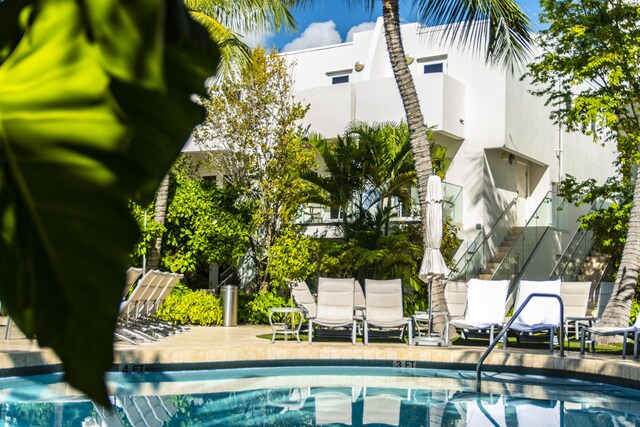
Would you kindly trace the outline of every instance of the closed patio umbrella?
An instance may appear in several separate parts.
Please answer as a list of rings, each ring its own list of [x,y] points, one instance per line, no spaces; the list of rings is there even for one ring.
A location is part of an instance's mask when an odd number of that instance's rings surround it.
[[[449,275],[450,271],[445,262],[440,250],[443,232],[442,221],[442,207],[443,197],[442,182],[438,175],[431,175],[428,180],[427,184],[426,201],[426,208],[427,228],[424,232],[424,253],[419,273],[420,279],[426,283],[429,283],[429,317],[428,338],[431,338],[431,329],[433,313],[432,306],[432,292],[433,280],[442,280]]]

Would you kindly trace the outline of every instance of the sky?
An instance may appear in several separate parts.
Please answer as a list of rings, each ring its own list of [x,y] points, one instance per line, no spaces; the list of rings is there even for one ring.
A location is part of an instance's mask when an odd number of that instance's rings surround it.
[[[371,29],[377,18],[381,14],[379,2],[373,14],[366,11],[364,7],[353,7],[349,8],[344,0],[311,1],[309,6],[293,9],[293,15],[296,21],[297,32],[253,35],[245,40],[252,46],[259,44],[265,47],[273,47],[284,51],[304,49],[350,41],[350,36],[354,31]],[[538,0],[517,0],[525,13],[530,17],[534,29],[539,28],[538,19],[539,7]],[[416,22],[416,15],[411,13],[410,0],[400,0],[401,21],[406,22]]]

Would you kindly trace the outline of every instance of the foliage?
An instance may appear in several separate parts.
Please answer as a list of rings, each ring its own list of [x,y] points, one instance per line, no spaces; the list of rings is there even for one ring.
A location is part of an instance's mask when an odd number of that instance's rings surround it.
[[[403,124],[377,124],[373,125],[354,123],[348,127],[344,134],[332,141],[315,136],[310,139],[310,144],[318,151],[326,166],[326,174],[308,170],[301,175],[313,185],[307,193],[306,200],[324,205],[343,212],[339,226],[343,237],[338,239],[319,238],[321,253],[319,270],[325,274],[337,277],[355,277],[362,282],[367,278],[380,279],[401,278],[407,290],[407,310],[411,312],[424,307],[424,285],[416,277],[423,250],[422,224],[404,224],[393,220],[400,208],[405,212],[412,209],[411,187],[415,184],[415,172],[410,150],[408,128]],[[451,248],[460,244],[456,236],[457,230],[449,217],[444,222],[443,252],[450,262]],[[446,149],[434,144],[431,148],[436,151],[434,169],[443,175],[451,160],[446,155]]]
[[[193,291],[183,285],[177,284],[161,306],[159,308],[156,316],[160,320],[170,322],[177,325],[183,325],[187,324],[208,326],[211,325],[221,325],[223,320],[223,310],[219,299],[212,295],[202,290]]]
[[[610,178],[603,184],[599,185],[592,179],[581,182],[576,181],[574,177],[569,177],[560,184],[558,193],[567,200],[578,205],[585,203],[599,205],[604,198],[612,202],[602,209],[587,214],[580,219],[581,227],[593,231],[594,248],[600,253],[609,257],[610,270],[616,271],[620,263],[621,255],[625,245],[630,217],[631,204],[633,195],[630,186],[621,184],[620,180],[616,177]]]
[[[112,366],[114,329],[129,252],[138,237],[137,227],[127,208],[131,198],[145,206],[195,124],[203,119],[202,108],[192,101],[192,94],[204,94],[204,80],[215,72],[218,55],[201,28],[191,21],[180,1],[143,0],[135,2],[107,0],[98,3],[67,0],[0,1],[0,192],[0,216],[2,220],[0,301],[22,331],[45,347],[51,347],[63,361],[67,381],[101,404],[108,405],[103,372]]]
[[[595,200],[594,194],[613,198],[617,207],[586,218],[582,224],[591,227],[604,248],[615,252],[623,238],[622,234],[628,223],[637,223],[640,216],[640,200],[635,200],[626,214],[631,193],[640,191],[640,181],[634,168],[639,163],[640,123],[640,27],[638,23],[640,8],[636,2],[617,0],[542,0],[541,22],[549,26],[541,32],[540,43],[543,53],[530,68],[529,75],[537,86],[533,93],[545,97],[553,109],[552,117],[570,131],[579,131],[602,143],[614,141],[617,152],[616,168],[617,175],[602,186],[596,186],[593,182],[577,183],[569,181],[566,185],[570,193],[584,194]],[[629,228],[620,257],[614,293],[603,315],[603,323],[608,326],[626,326],[629,309],[637,281],[638,248],[640,244],[638,230]]]
[[[271,280],[271,284],[277,288],[283,288],[288,285],[293,281],[305,280],[316,272],[318,246],[317,242],[310,237],[303,234],[301,230],[294,226],[290,226],[285,228],[281,235],[276,238],[274,245],[269,248],[267,272]]]
[[[269,309],[275,307],[287,307],[290,305],[289,300],[289,296],[284,296],[276,290],[260,290],[249,295],[245,294],[241,294],[239,310],[239,319],[241,323],[258,324],[269,324]],[[274,321],[278,321],[282,320],[278,315],[274,315]]]
[[[131,265],[140,265],[143,256],[148,256],[154,241],[163,234],[166,229],[164,225],[153,221],[153,215],[154,205],[153,203],[146,209],[131,200],[129,206],[130,211],[137,223],[141,236],[139,240],[136,244],[130,256],[131,260]]]
[[[209,112],[205,123],[194,131],[194,138],[208,158],[210,168],[221,172],[228,182],[242,189],[242,197],[254,203],[256,208],[251,222],[249,247],[257,272],[256,282],[262,287],[268,287],[269,280],[265,258],[278,237],[295,217],[300,204],[300,188],[305,184],[298,178],[298,172],[311,166],[314,155],[299,137],[298,121],[304,117],[308,108],[293,99],[293,82],[286,59],[273,53],[268,54],[262,49],[253,49],[251,59],[251,67],[245,67],[226,78],[210,89],[211,100],[201,100]]]
[[[177,164],[172,171],[172,190],[165,224],[166,230],[163,248],[163,264],[171,271],[183,273],[195,273],[198,269],[206,272],[210,263],[214,262],[222,266],[235,266],[246,249],[249,237],[249,228],[252,212],[251,203],[239,201],[240,195],[237,187],[231,186],[219,188],[214,183],[192,176],[190,166]]]
[[[227,71],[237,69],[237,65],[244,66],[249,64],[251,54],[250,49],[241,39],[256,33],[262,33],[267,34],[280,31],[283,27],[288,30],[295,30],[295,23],[289,9],[301,2],[297,0],[278,0],[258,3],[253,0],[218,1],[200,0],[185,0],[185,6],[193,18],[206,28],[211,38],[220,47],[222,59],[222,69]]]

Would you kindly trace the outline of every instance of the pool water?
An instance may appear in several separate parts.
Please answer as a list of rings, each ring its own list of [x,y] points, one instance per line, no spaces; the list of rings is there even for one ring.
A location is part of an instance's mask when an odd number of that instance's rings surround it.
[[[312,426],[318,425],[383,426],[640,426],[640,391],[575,380],[487,373],[484,378],[482,394],[476,394],[474,373],[463,371],[358,367],[273,367],[267,368],[127,374],[109,373],[108,385],[115,412],[105,411],[64,383],[60,374],[0,379],[0,425],[11,426]]]

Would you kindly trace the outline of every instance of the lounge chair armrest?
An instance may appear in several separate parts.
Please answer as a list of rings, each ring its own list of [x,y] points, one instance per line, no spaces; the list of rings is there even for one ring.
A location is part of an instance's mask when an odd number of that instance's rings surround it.
[[[573,317],[567,317],[565,318],[565,322],[584,321],[594,322],[598,319],[595,317],[575,317],[571,316]]]

